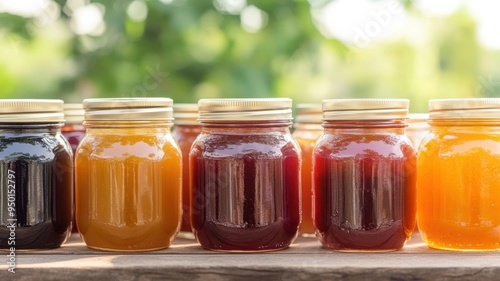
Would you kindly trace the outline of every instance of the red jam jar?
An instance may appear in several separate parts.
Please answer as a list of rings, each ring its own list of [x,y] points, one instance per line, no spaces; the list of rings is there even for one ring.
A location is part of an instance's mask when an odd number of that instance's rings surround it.
[[[226,251],[267,251],[287,248],[296,238],[301,218],[300,197],[300,171],[301,165],[300,148],[288,130],[292,120],[291,99],[283,98],[272,99],[203,99],[199,101],[199,119],[202,129],[190,152],[191,182],[191,225],[196,238],[203,248],[211,250]]]
[[[197,120],[198,116],[198,104],[174,104],[173,109],[174,119],[173,136],[179,145],[182,155],[183,161],[182,194],[182,204],[183,212],[180,233],[179,235],[184,238],[194,238],[192,233],[190,221],[189,177],[189,152],[194,141],[201,131],[201,127],[199,125]]]
[[[321,104],[298,104],[296,107],[296,115],[294,127],[294,131],[292,135],[299,145],[302,151],[302,170],[301,175],[302,197],[302,222],[299,228],[299,234],[302,236],[314,236],[315,229],[313,224],[312,211],[312,159],[314,146],[318,138],[323,134],[322,119],[322,109]]]
[[[416,206],[416,154],[412,145],[405,132],[409,101],[404,99],[340,99],[323,101],[324,122],[323,126],[325,131],[316,144],[313,157],[313,189],[314,221],[317,236],[325,248],[342,251],[388,251],[401,249],[412,233],[415,226]]]
[[[85,128],[83,125],[84,116],[85,112],[81,103],[64,103],[64,116],[66,121],[61,129],[63,135],[69,143],[74,155],[77,148],[80,142],[83,138],[85,134]],[[73,216],[72,233],[78,233],[75,216]],[[73,190],[73,206],[75,206],[75,193]]]

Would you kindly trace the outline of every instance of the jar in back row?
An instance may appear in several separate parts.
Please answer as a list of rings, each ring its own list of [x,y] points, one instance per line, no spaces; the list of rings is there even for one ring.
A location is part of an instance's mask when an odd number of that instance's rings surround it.
[[[65,122],[61,130],[63,135],[69,143],[71,147],[73,154],[75,153],[78,146],[80,142],[83,138],[85,134],[85,129],[83,125],[84,114],[83,105],[80,103],[64,103],[64,114]],[[73,216],[72,229],[73,234],[78,232],[75,216]],[[75,193],[73,193],[73,203],[74,199]]]
[[[203,248],[222,251],[266,251],[287,248],[296,238],[300,221],[300,148],[291,135],[289,129],[292,118],[291,99],[277,98],[275,99],[203,99],[199,101],[199,118],[202,129],[190,152],[191,182],[191,223],[196,238]]]
[[[321,104],[298,104],[296,107],[296,117],[294,127],[294,131],[292,135],[299,145],[302,151],[301,189],[302,191],[302,222],[299,228],[299,234],[303,236],[313,236],[315,232],[312,215],[312,159],[314,146],[317,140],[323,133],[323,127],[321,126],[323,114]]]
[[[325,248],[343,251],[387,251],[401,249],[411,235],[415,225],[416,199],[416,157],[414,149],[405,132],[409,101],[402,99],[339,99],[323,101],[324,135],[319,138],[314,149],[313,164],[313,190],[314,222],[317,237]]]
[[[182,183],[182,207],[183,209],[181,226],[180,231],[181,231],[180,235],[184,238],[194,238],[192,233],[190,221],[190,208],[189,185],[189,153],[193,143],[201,131],[201,127],[199,125],[197,120],[198,116],[198,104],[173,104],[175,123],[172,133],[179,146],[182,153],[183,164]]]
[[[59,247],[67,238],[71,229],[73,180],[73,161],[70,146],[61,134],[61,127],[64,123],[63,106],[63,100],[0,100],[0,107],[0,248],[7,249],[42,249]]]
[[[418,155],[418,197],[418,226],[424,240],[431,248],[462,251],[473,250],[500,250],[500,98],[486,98],[484,99],[446,99],[429,101],[429,116],[430,132],[421,143]]]
[[[103,250],[138,251],[154,250],[169,247],[179,229],[181,217],[181,183],[182,165],[181,152],[170,131],[172,126],[172,100],[167,98],[113,98],[109,99],[90,99],[84,100],[86,134],[76,152],[75,164],[76,176],[76,218],[80,233],[85,243],[91,248]]]

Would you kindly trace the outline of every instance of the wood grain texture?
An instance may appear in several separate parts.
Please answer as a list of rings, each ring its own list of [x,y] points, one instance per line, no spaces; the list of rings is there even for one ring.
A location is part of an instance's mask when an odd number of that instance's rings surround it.
[[[54,250],[17,252],[17,266],[15,274],[9,273],[5,261],[0,264],[0,280],[107,280],[134,281],[157,280],[257,280],[337,280],[500,280],[500,252],[448,252],[428,249],[417,234],[402,251],[382,253],[341,253],[322,249],[315,238],[299,238],[290,249],[274,252],[245,254],[235,254],[214,252],[203,250],[194,240],[178,239],[171,248],[160,251],[141,253],[100,252],[88,249],[78,236],[74,236],[62,247]],[[2,253],[3,259],[7,260],[6,253]]]

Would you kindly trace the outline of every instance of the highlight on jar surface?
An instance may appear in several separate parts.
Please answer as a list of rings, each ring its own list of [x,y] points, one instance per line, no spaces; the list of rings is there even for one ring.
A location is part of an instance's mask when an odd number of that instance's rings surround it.
[[[63,135],[69,143],[74,154],[80,142],[83,138],[85,134],[85,128],[83,125],[84,116],[85,112],[81,103],[65,103],[64,106],[64,112],[63,110],[65,121],[64,126],[60,129]],[[73,216],[72,227],[72,233],[78,233],[75,216]],[[74,203],[75,192],[73,192],[73,205]]]
[[[0,100],[0,178],[0,207],[0,248],[7,249],[14,247],[18,249],[39,249],[58,248],[67,238],[71,230],[72,210],[73,174],[73,162],[71,149],[61,133],[61,127],[64,123],[63,106],[63,100],[26,100],[20,99],[12,100]]]
[[[199,101],[199,116],[202,132],[194,143],[190,153],[191,179],[191,223],[196,238],[203,248],[211,250],[228,251],[266,251],[287,248],[296,238],[300,221],[300,148],[291,135],[289,129],[292,120],[291,99],[281,98],[269,99],[203,99]]]
[[[420,233],[429,247],[440,249],[459,251],[477,250],[484,251],[500,249],[500,179],[500,98],[472,98],[470,99],[442,99],[429,101],[430,132],[421,144],[418,154],[418,178],[417,182],[418,222]]]
[[[198,104],[174,104],[173,108],[174,110],[174,125],[172,135],[179,145],[182,154],[183,164],[182,189],[182,205],[183,211],[180,232],[180,237],[194,239],[192,232],[190,221],[190,207],[189,184],[189,152],[194,141],[201,131],[201,127],[199,125],[197,120],[198,116]]]
[[[299,230],[299,234],[306,237],[309,236],[314,236],[315,230],[313,223],[312,212],[312,158],[314,146],[317,140],[323,133],[322,120],[323,114],[321,104],[298,104],[296,107],[296,115],[294,127],[294,131],[292,135],[302,149],[302,169],[301,173],[302,201],[302,221]]]
[[[181,215],[181,181],[182,165],[181,152],[170,131],[172,126],[172,100],[167,98],[112,98],[108,99],[88,99],[84,100],[86,134],[76,152],[75,166],[76,174],[76,217],[80,233],[85,243],[93,249],[123,251],[143,251],[167,248],[172,242],[180,227]]]
[[[324,121],[323,126],[325,131],[316,144],[313,155],[313,192],[314,222],[317,237],[325,248],[342,251],[388,251],[401,249],[412,234],[415,225],[416,191],[416,155],[411,143],[405,134],[406,123],[409,101],[402,99],[339,99],[323,101]]]

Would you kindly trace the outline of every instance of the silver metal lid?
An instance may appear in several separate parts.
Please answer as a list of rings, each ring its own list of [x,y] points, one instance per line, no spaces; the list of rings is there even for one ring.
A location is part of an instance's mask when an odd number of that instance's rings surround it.
[[[268,120],[275,121],[288,121],[292,120],[292,100],[288,98],[242,98],[238,99],[202,99],[198,101],[199,113],[198,121],[264,121]]]
[[[457,99],[435,99],[429,100],[429,119],[496,119],[500,118],[500,98],[459,98]]]
[[[332,99],[323,101],[323,120],[379,120],[402,119],[407,118],[409,105],[409,99]]]
[[[63,106],[64,102],[62,100],[54,99],[4,99],[0,101],[0,123],[55,123],[64,122]]]
[[[177,103],[173,105],[173,116],[175,120],[174,124],[179,125],[198,125],[197,118],[198,120],[198,104],[183,104]]]
[[[64,106],[64,114],[66,121],[66,123],[82,123],[84,119],[85,111],[82,104],[80,103],[65,103]]]
[[[298,123],[322,124],[323,113],[321,104],[298,104],[296,107],[296,115],[295,122]]]
[[[173,121],[173,113],[172,109],[173,101],[169,98],[94,98],[92,99],[85,99],[83,102],[83,107],[85,110],[85,121],[92,121],[107,120],[116,121]]]

